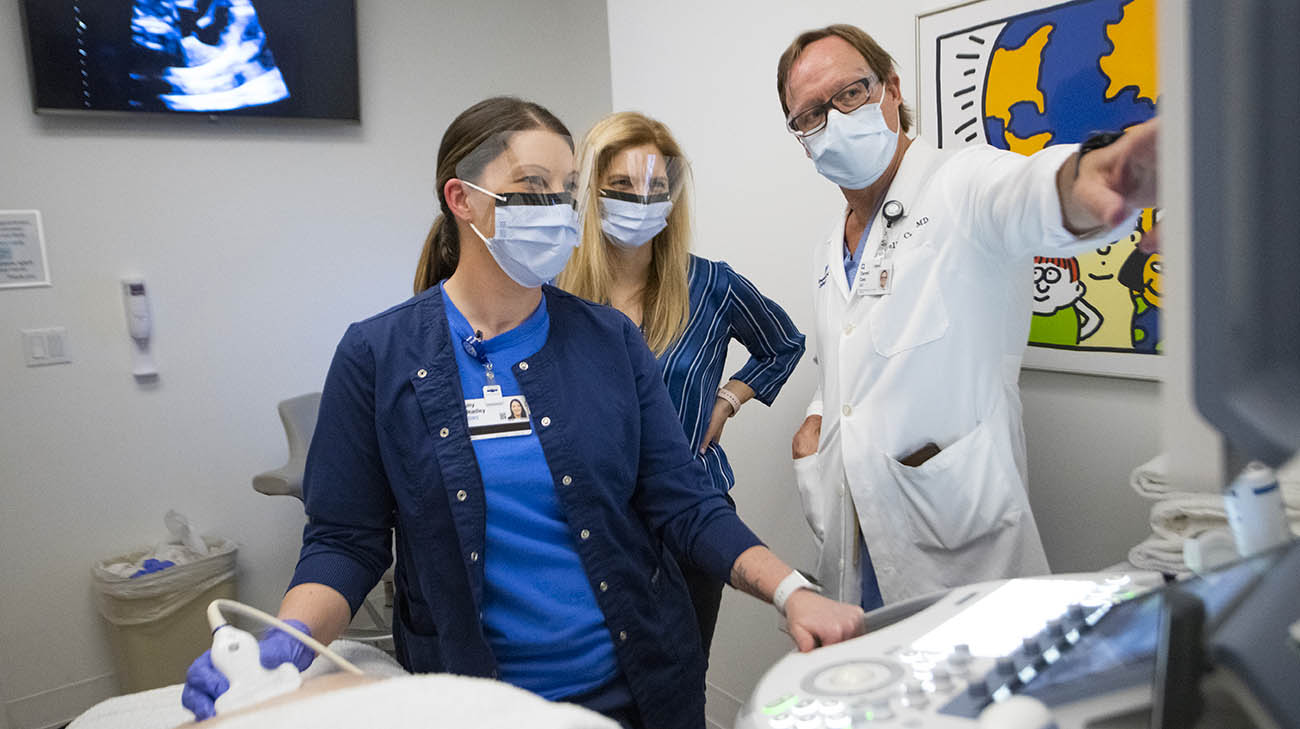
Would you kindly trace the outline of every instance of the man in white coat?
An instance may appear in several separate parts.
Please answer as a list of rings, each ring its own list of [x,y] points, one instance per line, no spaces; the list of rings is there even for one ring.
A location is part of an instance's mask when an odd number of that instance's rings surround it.
[[[815,249],[810,281],[814,290],[820,386],[793,441],[795,468],[807,518],[822,547],[817,577],[830,597],[870,607],[957,585],[1006,577],[1045,574],[1049,569],[1027,497],[1025,450],[1017,379],[1030,325],[1032,256],[1066,257],[1100,246],[1131,224],[1138,208],[1155,204],[1155,121],[1076,145],[1054,146],[1028,157],[984,146],[943,154],[921,139],[909,139],[910,118],[891,57],[860,28],[838,24],[799,35],[778,64],[778,90],[788,126],[822,175],[840,186],[848,206]]]

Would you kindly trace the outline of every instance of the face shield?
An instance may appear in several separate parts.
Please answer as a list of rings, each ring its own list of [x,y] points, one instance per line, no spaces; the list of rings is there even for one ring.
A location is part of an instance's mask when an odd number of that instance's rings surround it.
[[[579,239],[578,220],[574,202],[577,175],[570,139],[542,128],[500,134],[484,142],[457,165],[456,176],[464,188],[466,203],[471,212],[470,227],[483,242],[501,269],[519,285],[532,289],[550,281],[562,271]]]
[[[653,144],[624,149],[615,154],[598,180],[591,182],[596,186],[601,218],[601,227],[608,240],[621,247],[634,248],[645,244],[666,227],[673,206],[685,187],[686,169],[684,159],[663,155]]]

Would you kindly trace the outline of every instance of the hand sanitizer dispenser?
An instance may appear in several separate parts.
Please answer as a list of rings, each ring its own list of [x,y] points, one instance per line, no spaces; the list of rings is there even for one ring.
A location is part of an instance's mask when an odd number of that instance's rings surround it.
[[[150,305],[144,281],[137,278],[122,279],[123,294],[128,330],[133,344],[132,351],[132,374],[138,379],[157,377],[158,371],[150,349],[150,341],[152,333],[152,318]]]

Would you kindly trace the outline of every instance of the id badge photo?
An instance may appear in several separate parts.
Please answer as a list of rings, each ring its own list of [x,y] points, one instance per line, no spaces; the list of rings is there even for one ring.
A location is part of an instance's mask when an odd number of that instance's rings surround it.
[[[860,296],[883,296],[889,294],[892,288],[894,273],[892,260],[883,264],[867,267],[859,275],[866,277],[859,283]]]
[[[526,398],[522,394],[512,395],[503,395],[500,386],[490,385],[483,388],[483,398],[466,399],[465,404],[470,436],[471,440],[530,435],[532,430]]]

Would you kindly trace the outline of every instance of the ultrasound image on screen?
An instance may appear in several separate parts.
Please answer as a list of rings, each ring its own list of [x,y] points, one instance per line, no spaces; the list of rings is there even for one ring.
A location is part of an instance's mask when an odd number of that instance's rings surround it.
[[[135,0],[132,21],[132,38],[139,63],[130,75],[138,90],[138,97],[131,100],[132,105],[144,106],[157,99],[170,110],[207,112],[224,111],[277,102],[290,96],[252,0]]]
[[[133,111],[359,119],[355,0],[23,0],[37,110]]]

